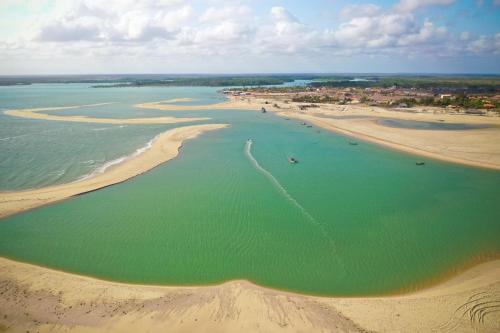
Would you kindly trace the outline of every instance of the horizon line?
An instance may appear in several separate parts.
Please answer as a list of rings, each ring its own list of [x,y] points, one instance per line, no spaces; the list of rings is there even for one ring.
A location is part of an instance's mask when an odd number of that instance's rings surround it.
[[[9,77],[34,77],[57,76],[106,76],[143,75],[188,76],[198,75],[211,76],[238,76],[261,75],[274,75],[278,76],[293,75],[415,75],[419,76],[428,75],[475,75],[500,76],[500,72],[496,73],[470,72],[246,72],[248,73],[240,72],[222,72],[218,73],[198,72],[170,73],[161,73],[143,72],[129,73],[126,72],[122,73],[57,73],[35,74],[0,74],[0,77],[4,78]]]

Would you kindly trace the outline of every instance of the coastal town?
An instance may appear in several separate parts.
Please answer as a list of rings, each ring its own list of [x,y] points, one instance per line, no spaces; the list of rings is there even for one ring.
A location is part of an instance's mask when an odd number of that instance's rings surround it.
[[[261,87],[224,89],[223,93],[228,96],[244,98],[249,97],[279,101],[286,104],[291,102],[300,103],[298,107],[302,110],[316,107],[320,104],[355,105],[377,107],[382,107],[388,109],[396,109],[400,111],[410,111],[456,114],[463,114],[493,116],[500,116],[500,91],[498,87],[486,92],[482,89],[473,89],[469,91],[465,89],[447,88],[403,88],[395,86],[385,88],[381,87],[347,87],[309,86],[299,87]]]

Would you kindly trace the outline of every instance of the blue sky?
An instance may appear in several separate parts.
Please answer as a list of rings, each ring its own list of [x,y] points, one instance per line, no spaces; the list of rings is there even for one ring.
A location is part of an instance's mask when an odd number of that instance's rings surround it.
[[[500,73],[500,0],[397,0],[393,1],[291,0],[190,0],[1,0],[0,5],[0,74],[148,73],[216,73],[311,72],[468,73]]]

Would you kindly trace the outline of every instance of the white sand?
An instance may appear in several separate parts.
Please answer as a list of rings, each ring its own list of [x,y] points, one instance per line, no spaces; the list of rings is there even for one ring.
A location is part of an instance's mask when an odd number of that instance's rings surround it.
[[[435,287],[408,295],[364,298],[336,298],[308,296],[264,288],[245,281],[234,281],[215,286],[199,287],[170,287],[131,285],[104,281],[61,272],[0,258],[0,329],[16,332],[147,332],[371,332],[500,332],[500,260],[491,261],[477,266]]]
[[[101,118],[82,116],[62,116],[43,113],[45,111],[58,111],[109,104],[111,103],[100,103],[102,104],[85,105],[61,107],[35,108],[30,109],[8,110],[3,112],[10,116],[32,119],[48,120],[57,121],[72,122],[95,123],[118,124],[168,124],[203,120],[207,120],[210,118],[187,118],[165,117],[137,118],[122,119],[110,118]]]

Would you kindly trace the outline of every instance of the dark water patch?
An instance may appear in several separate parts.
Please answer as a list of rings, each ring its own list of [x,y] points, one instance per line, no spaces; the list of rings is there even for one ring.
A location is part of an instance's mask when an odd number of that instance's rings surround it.
[[[384,126],[396,128],[416,129],[425,130],[466,130],[479,129],[490,128],[491,126],[487,124],[476,124],[454,123],[436,122],[420,121],[397,119],[377,119],[377,124]]]
[[[360,115],[339,115],[341,116],[334,115],[314,114],[314,116],[319,118],[334,119],[344,120],[355,119],[374,119],[376,118],[368,116]]]

